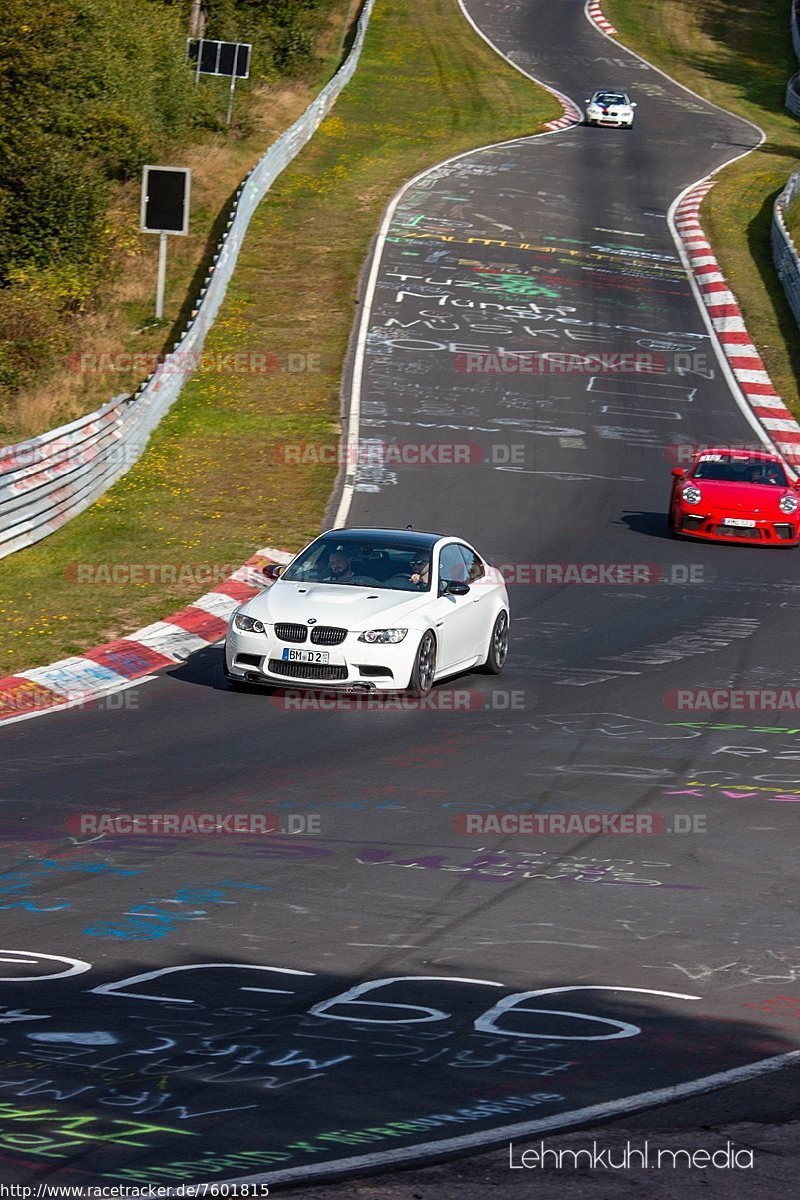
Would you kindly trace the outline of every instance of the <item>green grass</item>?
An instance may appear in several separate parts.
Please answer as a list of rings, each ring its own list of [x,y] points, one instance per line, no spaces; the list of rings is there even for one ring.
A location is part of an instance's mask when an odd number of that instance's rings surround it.
[[[785,83],[798,69],[789,31],[789,0],[614,0],[603,0],[603,11],[618,31],[620,40],[706,98],[757,123],[764,131],[767,139],[759,149],[724,170],[702,206],[701,221],[743,311],[747,326],[779,393],[794,415],[800,417],[800,334],[772,264],[770,236],[773,203],[792,172],[800,166],[800,121],[784,108]]]
[[[794,243],[796,250],[800,242],[800,196],[798,196],[787,209],[784,209],[784,219],[787,230]],[[800,169],[800,163],[797,168]]]
[[[452,0],[378,0],[359,69],[314,140],[280,178],[252,222],[226,302],[205,347],[209,355],[254,351],[278,355],[319,355],[320,370],[266,375],[197,374],[157,431],[143,460],[88,512],[39,545],[0,562],[0,673],[41,664],[128,632],[194,599],[207,587],[188,584],[90,585],[74,581],[78,563],[239,564],[265,543],[295,549],[318,532],[335,477],[334,467],[288,467],[274,461],[281,442],[339,438],[339,376],[354,315],[357,277],[387,201],[402,183],[420,170],[458,152],[490,142],[530,134],[561,113],[553,98],[512,70],[475,35]]]

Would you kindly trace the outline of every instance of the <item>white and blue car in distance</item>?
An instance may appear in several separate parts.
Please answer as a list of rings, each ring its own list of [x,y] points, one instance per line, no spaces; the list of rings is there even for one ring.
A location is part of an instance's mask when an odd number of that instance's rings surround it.
[[[310,543],[286,567],[270,566],[264,569],[273,584],[235,610],[230,616],[224,650],[224,673],[231,684],[368,692],[404,692],[421,697],[427,695],[437,680],[476,668],[497,675],[504,666],[508,649],[509,603],[503,576],[461,538],[417,531],[369,528],[329,530]]]
[[[637,103],[631,102],[628,94],[623,91],[608,88],[598,90],[593,93],[592,97],[586,100],[585,120],[587,125],[631,128],[634,120],[634,111]]]

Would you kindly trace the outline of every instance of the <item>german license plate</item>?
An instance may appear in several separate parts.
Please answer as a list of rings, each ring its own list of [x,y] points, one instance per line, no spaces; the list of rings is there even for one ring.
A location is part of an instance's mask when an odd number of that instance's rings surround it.
[[[329,664],[329,653],[326,651],[320,651],[289,648],[284,648],[282,652],[282,661],[300,662],[325,665]]]
[[[755,528],[757,523],[753,520],[742,519],[736,518],[723,518],[723,525],[744,528]]]

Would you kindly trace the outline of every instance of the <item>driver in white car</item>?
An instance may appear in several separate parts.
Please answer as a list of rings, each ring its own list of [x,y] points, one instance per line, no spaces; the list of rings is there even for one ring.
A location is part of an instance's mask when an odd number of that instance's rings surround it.
[[[348,582],[355,578],[352,568],[350,558],[343,546],[337,546],[329,555],[329,575],[325,577],[325,582]]]

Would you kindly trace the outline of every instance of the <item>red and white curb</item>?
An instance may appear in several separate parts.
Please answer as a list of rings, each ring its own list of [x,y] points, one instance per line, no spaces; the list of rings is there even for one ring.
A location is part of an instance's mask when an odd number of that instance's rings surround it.
[[[699,211],[703,199],[716,181],[707,179],[693,187],[684,195],[675,209],[674,224],[688,260],[690,268],[712,325],[736,381],[752,412],[782,455],[795,467],[800,463],[800,427],[778,394],[747,330],[741,309],[723,274],[699,220]]]
[[[544,127],[548,130],[557,130],[569,127],[577,123],[583,123],[583,113],[570,97],[557,91],[551,87],[547,88],[557,98],[564,108],[564,115],[560,118],[547,122]]]
[[[294,556],[290,553],[266,547],[258,552],[214,590],[168,617],[122,638],[46,666],[23,671],[0,679],[0,723],[30,718],[43,712],[85,705],[105,695],[128,687],[132,682],[151,678],[153,672],[182,661],[196,651],[219,641],[224,636],[231,611],[266,587],[262,571],[263,565],[273,562],[287,563]]]
[[[589,0],[585,10],[587,17],[605,34],[611,36],[618,32],[614,26],[608,21],[602,12],[599,0]]]

